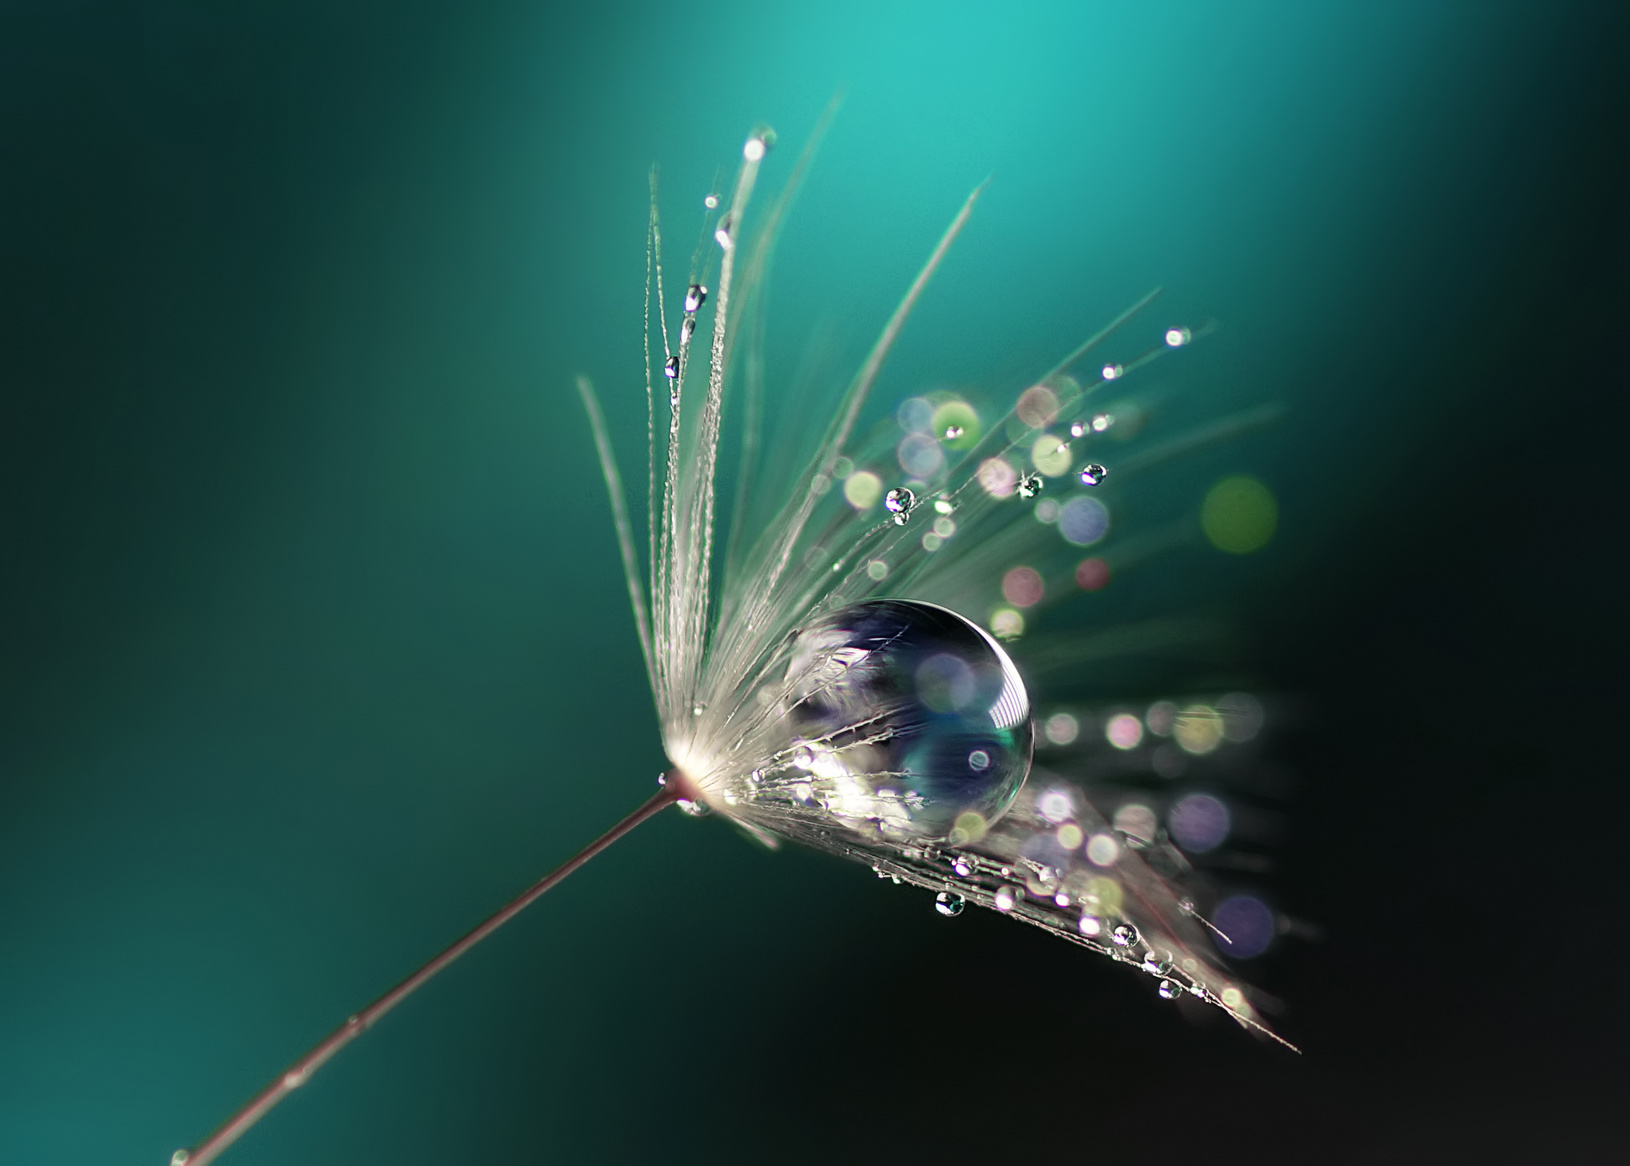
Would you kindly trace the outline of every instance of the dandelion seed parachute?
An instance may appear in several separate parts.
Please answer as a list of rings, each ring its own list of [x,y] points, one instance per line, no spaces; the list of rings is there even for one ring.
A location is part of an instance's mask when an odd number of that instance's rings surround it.
[[[713,258],[699,248],[684,292],[676,338],[668,324],[654,180],[648,247],[646,369],[648,447],[646,568],[644,572],[603,412],[587,378],[578,378],[607,484],[634,618],[670,761],[664,788],[610,830],[335,1030],[171,1166],[205,1166],[340,1050],[428,980],[629,830],[673,803],[715,810],[769,844],[789,839],[870,865],[878,875],[929,890],[939,913],[955,917],[971,902],[1012,916],[1147,972],[1163,998],[1198,997],[1267,1034],[1210,948],[1183,883],[1188,863],[1162,836],[1142,837],[1105,820],[1076,785],[1032,770],[1033,710],[1022,676],[998,638],[1018,635],[1024,618],[1010,607],[994,611],[989,632],[969,616],[988,609],[1008,566],[1022,555],[1045,562],[1036,545],[1043,506],[1066,544],[1087,545],[1104,536],[1106,510],[1093,497],[1041,498],[1045,484],[1078,466],[1071,443],[1120,425],[1113,414],[1088,410],[1090,392],[1204,336],[1204,329],[1170,328],[1140,356],[1103,365],[1098,379],[1084,385],[1070,374],[1077,361],[1136,317],[1159,292],[1142,298],[1025,389],[1006,416],[985,427],[967,401],[925,399],[905,440],[887,426],[856,432],[863,405],[910,312],[971,213],[980,191],[969,196],[887,323],[788,493],[759,488],[757,365],[736,350],[757,319],[769,255],[813,143],[748,242],[742,234],[758,175],[775,137],[763,129],[749,137],[728,205],[708,196]],[[746,418],[735,508],[724,546],[716,545],[717,481],[725,402],[740,381]],[[1260,409],[1118,459],[1112,481],[1120,483],[1188,448],[1227,437],[1266,418]],[[1050,570],[1094,591],[1106,577],[1087,563]],[[1025,567],[1023,607],[1056,589],[1039,571]],[[1110,471],[1091,461],[1072,475],[1098,494]],[[702,377],[694,368],[705,307],[712,313]]]
[[[656,335],[647,340],[647,389],[655,417],[655,366],[674,370],[660,486],[653,437],[647,571],[643,579],[606,427],[591,387],[581,380],[610,491],[634,611],[669,758],[686,798],[716,810],[772,844],[784,838],[866,863],[880,875],[932,890],[943,914],[970,902],[1000,911],[1150,973],[1168,998],[1185,994],[1217,1004],[1242,1023],[1261,1029],[1242,990],[1219,964],[1181,883],[1189,865],[1163,837],[1132,839],[1114,830],[1078,788],[1063,780],[1030,780],[1031,710],[1023,679],[997,640],[967,616],[986,612],[1005,567],[1045,538],[1083,546],[1103,536],[1105,466],[1076,461],[1070,439],[1104,433],[1116,418],[1087,407],[1091,391],[1204,334],[1185,327],[1162,330],[1141,355],[1108,364],[1085,386],[1069,374],[1077,362],[1154,300],[1153,291],[1042,374],[1005,417],[982,428],[977,411],[961,400],[922,401],[927,423],[901,441],[892,424],[859,433],[861,409],[901,328],[980,196],[977,189],[956,215],[849,386],[819,442],[786,492],[758,488],[755,361],[738,359],[736,339],[752,332],[770,251],[809,149],[749,243],[741,237],[768,137],[752,136],[719,230],[711,350],[704,383],[695,385],[686,344],[699,304],[687,298],[676,357],[664,312],[660,222],[653,183],[647,292],[657,297]],[[715,556],[716,478],[725,399],[736,391],[748,396],[740,485],[725,553]],[[1261,412],[1231,419],[1120,460],[1116,483],[1181,452],[1264,420]],[[1087,488],[1064,500],[1056,533],[1027,517],[1045,477],[1067,474]],[[698,252],[689,281],[712,278],[706,252]]]

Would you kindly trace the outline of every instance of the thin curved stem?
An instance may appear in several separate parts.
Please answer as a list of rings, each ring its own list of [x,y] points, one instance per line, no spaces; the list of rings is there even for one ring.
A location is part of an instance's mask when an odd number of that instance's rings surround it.
[[[294,1063],[226,1120],[207,1139],[192,1150],[178,1150],[171,1160],[173,1166],[206,1166],[289,1094],[306,1082],[315,1071],[420,987],[607,847],[683,796],[682,782],[671,779],[645,803],[546,876],[535,883],[361,1011],[353,1015]]]

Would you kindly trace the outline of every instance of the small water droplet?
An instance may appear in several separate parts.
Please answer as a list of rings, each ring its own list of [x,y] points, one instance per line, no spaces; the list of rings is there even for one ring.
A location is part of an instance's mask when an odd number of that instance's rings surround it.
[[[1190,899],[1185,898],[1178,901],[1177,905],[1180,911],[1187,915],[1192,915],[1196,909],[1194,902]]]
[[[680,330],[680,345],[687,345],[690,341],[694,333],[696,326],[695,318],[687,316],[682,322]]]
[[[1175,327],[1165,332],[1165,342],[1167,346],[1174,348],[1183,346],[1189,343],[1193,337],[1191,331],[1185,327]]]
[[[996,910],[1004,912],[1012,911],[1024,895],[1020,888],[1005,884],[997,889],[994,896],[994,905]]]
[[[1093,431],[1101,433],[1107,431],[1114,423],[1114,418],[1112,414],[1106,413],[1098,413],[1092,418],[1091,425]]]
[[[896,487],[887,492],[884,501],[885,509],[894,515],[896,525],[905,525],[916,503],[915,495],[910,489],[903,487]]]
[[[947,425],[944,431],[944,439],[948,441],[955,440],[963,435],[964,431],[963,427],[959,425]]]
[[[948,917],[955,917],[964,911],[965,903],[963,896],[946,892],[941,892],[936,895],[935,908],[942,915]]]
[[[1028,500],[1036,497],[1043,488],[1043,480],[1040,474],[1031,473],[1021,477],[1017,485],[1017,491],[1021,498]]]
[[[175,1151],[170,1160],[170,1166],[184,1166],[189,1161],[191,1156],[189,1150],[183,1148]]]
[[[693,717],[700,717],[706,710],[708,706],[706,702],[697,701],[693,705],[692,713]]]
[[[1090,487],[1100,485],[1107,476],[1108,472],[1103,465],[1096,463],[1090,463],[1079,470],[1079,479],[1082,484]]]
[[[681,810],[689,816],[700,818],[708,816],[712,813],[712,808],[703,802],[686,799],[679,799],[677,803]]]
[[[1088,427],[1086,422],[1078,420],[1072,423],[1070,427],[1071,436],[1074,438],[1080,438],[1084,436],[1087,431]]]
[[[1124,374],[1124,366],[1117,364],[1106,364],[1101,371],[1102,379],[1106,381],[1118,379]]]
[[[694,313],[707,300],[708,290],[705,285],[693,284],[687,288],[684,301],[684,310],[688,313]]]
[[[1145,970],[1153,974],[1164,977],[1168,975],[1172,969],[1171,961],[1160,957],[1151,951],[1144,956],[1143,965]]]
[[[1181,996],[1183,990],[1180,984],[1168,979],[1162,979],[1157,988],[1158,994],[1163,998],[1169,1000],[1175,999]]]
[[[756,162],[761,160],[775,144],[777,136],[774,130],[767,126],[762,126],[757,129],[744,145],[744,157],[747,161]]]
[[[763,774],[761,770],[755,769],[749,773],[748,780],[750,785],[757,786],[761,784],[763,780]]]
[[[678,378],[680,360],[677,355],[672,355],[667,358],[664,365],[664,374],[667,378],[672,380]]]
[[[807,744],[801,744],[794,748],[792,759],[794,766],[800,769],[808,770],[814,765],[816,756],[814,748]]]
[[[708,194],[704,200],[704,206],[708,209],[716,209],[720,201],[718,194]]]
[[[959,855],[953,860],[951,865],[953,873],[958,877],[967,878],[972,875],[975,869],[975,863],[969,857]]]
[[[719,226],[715,231],[715,240],[722,249],[729,250],[733,245],[733,213],[727,212],[720,220]]]
[[[942,495],[934,502],[934,507],[937,512],[942,515],[949,515],[955,512],[957,506],[947,497]]]
[[[1059,872],[1051,867],[1043,866],[1038,869],[1025,871],[1025,886],[1031,893],[1044,900],[1050,898],[1059,886]]]
[[[1111,930],[1110,937],[1117,946],[1128,947],[1135,945],[1139,939],[1139,934],[1136,927],[1128,923],[1122,923],[1117,925]]]

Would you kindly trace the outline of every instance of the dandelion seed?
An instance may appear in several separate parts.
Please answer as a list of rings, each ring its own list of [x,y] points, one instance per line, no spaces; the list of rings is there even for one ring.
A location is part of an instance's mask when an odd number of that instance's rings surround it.
[[[807,427],[822,436],[778,506],[734,507],[771,517],[714,537],[724,405],[736,378],[728,353],[754,330],[767,254],[784,200],[753,238],[752,195],[774,134],[760,129],[744,144],[741,167],[715,231],[712,341],[694,409],[677,408],[688,366],[670,352],[661,310],[660,232],[653,199],[647,274],[659,301],[646,392],[668,380],[673,408],[664,437],[655,424],[643,567],[604,416],[587,378],[578,381],[604,472],[636,630],[671,767],[645,804],[323,1040],[199,1146],[176,1159],[204,1166],[333,1055],[419,987],[602,850],[669,806],[728,819],[771,845],[787,839],[869,864],[883,878],[929,891],[940,914],[958,915],[969,902],[999,911],[1159,976],[1162,997],[1189,991],[1261,1031],[1242,990],[1221,967],[1172,875],[1181,859],[1168,845],[1124,846],[1084,793],[1067,783],[1029,785],[1035,731],[1031,695],[1008,647],[1024,634],[1026,610],[1062,588],[1045,587],[1040,555],[1061,544],[1089,545],[1107,532],[1104,507],[1035,506],[1036,523],[1001,503],[1011,493],[1034,500],[1047,477],[1069,473],[1068,443],[1038,430],[1078,407],[1083,391],[1068,368],[1153,300],[1151,292],[1015,397],[1006,417],[987,425],[967,401],[914,399],[895,414],[906,431],[872,442],[856,429],[863,406],[904,323],[974,208],[978,190],[964,203],[887,323],[828,424]],[[1148,727],[1195,756],[1256,733],[1253,708],[1231,696],[1227,715],[1195,705]],[[911,519],[919,489],[934,492],[936,518],[927,534],[897,530]],[[682,352],[710,291],[691,282],[683,295]],[[881,495],[890,523],[868,515],[897,460],[910,482]],[[1091,560],[1055,573],[1093,591],[1109,578],[1082,575]],[[1048,721],[1050,741],[1075,741],[1074,717]],[[1084,485],[1098,485],[1106,471],[1094,462],[1079,472]],[[1168,347],[1190,342],[1186,329],[1166,333]],[[1106,364],[1102,380],[1119,379],[1125,368]],[[990,612],[988,631],[964,613]],[[1038,472],[1017,475],[1027,455]],[[760,489],[745,470],[742,489]]]

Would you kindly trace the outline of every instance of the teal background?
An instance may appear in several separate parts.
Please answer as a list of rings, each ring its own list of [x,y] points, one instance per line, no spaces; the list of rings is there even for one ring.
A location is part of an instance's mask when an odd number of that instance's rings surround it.
[[[1213,603],[1256,630],[1253,682],[1315,708],[1284,759],[1302,775],[1283,860],[1281,900],[1328,935],[1250,974],[1291,1003],[1282,1023],[1304,1058],[1181,1021],[1135,978],[997,918],[939,919],[914,895],[818,855],[756,851],[718,824],[663,817],[598,861],[340,1057],[225,1158],[229,1163],[751,1161],[1236,1152],[1269,1161],[1490,1160],[1528,1146],[1603,1162],[1624,1077],[1608,907],[1624,639],[1614,564],[1624,406],[1624,10],[1598,3],[628,6],[96,3],[7,4],[0,25],[6,611],[0,739],[0,1161],[164,1163],[338,1021],[645,796],[663,763],[594,457],[570,378],[597,377],[631,472],[640,447],[639,330],[647,166],[662,163],[673,254],[689,250],[691,209],[761,120],[782,135],[765,179],[775,186],[835,91],[845,101],[785,237],[772,298],[771,365],[790,380],[807,330],[830,328],[833,367],[850,369],[969,188],[995,178],[879,390],[896,395],[930,382],[1017,386],[1152,284],[1168,286],[1171,308],[1224,321],[1206,369],[1232,396],[1289,401],[1290,419],[1193,472],[1250,468],[1283,503],[1277,542],[1252,561],[1198,559],[1151,582],[1150,599]]]

